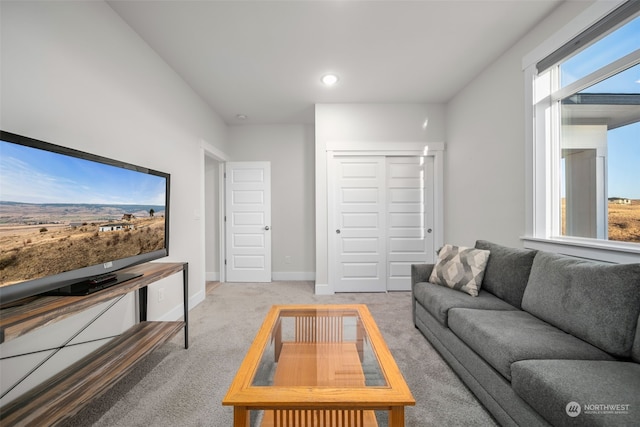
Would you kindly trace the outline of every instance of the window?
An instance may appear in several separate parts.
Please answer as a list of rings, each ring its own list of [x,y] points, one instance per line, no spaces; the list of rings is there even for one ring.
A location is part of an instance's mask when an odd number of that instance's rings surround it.
[[[532,128],[532,213],[528,234],[535,238],[595,245],[605,245],[610,248],[627,248],[636,253],[640,253],[640,1],[627,1],[585,30],[536,63],[529,66],[528,73],[534,89],[531,101],[534,120]]]

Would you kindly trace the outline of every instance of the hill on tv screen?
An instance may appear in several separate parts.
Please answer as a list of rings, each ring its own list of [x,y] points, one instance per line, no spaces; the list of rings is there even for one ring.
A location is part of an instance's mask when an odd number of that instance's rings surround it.
[[[168,197],[168,175],[139,168],[103,163],[108,160],[89,155],[79,157],[54,151],[45,143],[40,148],[6,141],[4,135],[0,143],[0,287],[7,286],[111,262],[166,250],[166,224]]]

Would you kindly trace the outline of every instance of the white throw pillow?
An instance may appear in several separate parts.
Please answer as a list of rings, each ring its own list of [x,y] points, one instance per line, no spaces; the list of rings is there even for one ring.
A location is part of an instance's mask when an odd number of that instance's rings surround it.
[[[444,245],[438,253],[438,259],[429,280],[432,283],[444,286],[467,293],[472,296],[477,296],[481,286],[486,266],[491,251],[451,245]]]

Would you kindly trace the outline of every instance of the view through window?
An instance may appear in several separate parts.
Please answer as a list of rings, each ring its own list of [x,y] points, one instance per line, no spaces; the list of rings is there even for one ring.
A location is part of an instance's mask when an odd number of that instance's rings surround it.
[[[619,28],[545,72],[551,85],[551,114],[547,124],[548,133],[555,142],[551,144],[556,173],[556,195],[560,200],[551,204],[558,208],[556,233],[565,236],[640,243],[640,16],[629,20]]]

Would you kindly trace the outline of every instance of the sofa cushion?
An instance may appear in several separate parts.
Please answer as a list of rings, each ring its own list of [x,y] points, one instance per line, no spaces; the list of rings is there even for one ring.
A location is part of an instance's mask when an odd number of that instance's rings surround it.
[[[625,362],[570,360],[525,360],[514,363],[512,367],[512,386],[517,395],[540,413],[549,422],[554,425],[605,426],[618,425],[636,425],[640,419],[640,364]]]
[[[430,277],[429,282],[444,286],[467,293],[473,296],[477,296],[483,279],[485,269],[489,255],[489,251],[451,245],[445,245],[438,251],[438,258]]]
[[[422,282],[414,285],[414,298],[435,318],[444,326],[448,326],[448,313],[451,308],[468,308],[498,310],[516,310],[516,308],[488,292],[481,290],[476,298],[467,294],[441,286],[426,282]]]
[[[522,299],[529,277],[533,261],[537,251],[533,250],[506,247],[501,245],[482,240],[478,240],[475,246],[476,248],[490,251],[490,256],[485,271],[481,287],[518,308],[521,308]]]
[[[507,379],[511,381],[511,364],[517,361],[531,359],[576,359],[615,360],[609,354],[587,343],[556,328],[524,311],[509,311],[483,310],[460,308],[451,308],[449,312],[448,319],[449,329]]]
[[[627,358],[631,357],[632,347],[635,336],[638,318],[640,314],[640,264],[608,264],[539,251],[535,258],[522,302],[522,308],[545,321],[614,355]]]

